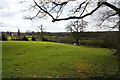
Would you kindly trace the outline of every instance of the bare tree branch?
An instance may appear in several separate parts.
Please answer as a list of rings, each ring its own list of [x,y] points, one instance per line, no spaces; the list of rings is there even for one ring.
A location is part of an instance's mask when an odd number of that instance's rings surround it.
[[[39,10],[37,14],[31,18],[33,19],[38,16],[41,11]]]
[[[74,16],[66,18],[57,19],[53,19],[52,22],[64,20],[77,19],[81,19],[92,14],[101,7],[102,4],[99,5],[89,13],[86,14],[82,16],[78,17]]]
[[[117,13],[109,15],[108,16],[102,19],[102,20],[98,26],[101,26],[104,22],[104,21],[113,16],[117,15]]]
[[[58,6],[58,5],[62,6],[65,5],[70,1],[66,1],[61,3],[57,3],[52,1],[53,4]]]
[[[37,6],[43,11],[47,14],[54,20],[54,18],[49,12],[45,10],[40,6],[39,6],[35,0],[33,0],[36,6]]]
[[[113,5],[107,2],[103,2],[101,3],[109,7],[117,12],[117,14],[119,14],[120,16],[120,9]]]
[[[120,16],[120,9],[113,5],[107,2],[98,2],[99,4],[95,7],[97,8],[95,8],[90,12],[83,15],[83,14],[86,9],[86,8],[91,0],[87,1],[89,2],[86,1],[82,2],[75,11],[74,13],[78,11],[78,9],[79,11],[81,7],[84,3],[85,4],[84,9],[83,9],[81,14],[79,15],[81,16],[70,16],[62,18],[59,18],[63,11],[63,7],[69,2],[69,0],[64,2],[57,2],[49,1],[49,3],[51,3],[56,6],[51,7],[53,8],[52,9],[48,8],[51,10],[48,11],[46,7],[45,6],[45,5],[49,6],[49,4],[48,5],[43,3],[43,7],[42,7],[39,5],[38,4],[35,0],[33,0],[35,4],[42,12],[46,14],[46,15],[43,16],[49,15],[52,19],[52,22],[66,20],[77,19],[81,19],[90,15],[91,15],[96,11],[103,5],[105,5],[116,11],[118,15],[119,14]],[[55,13],[50,11],[54,11],[53,10],[55,11],[56,15],[57,16],[52,15],[52,13]],[[39,12],[32,18],[39,16],[37,15],[41,12]],[[39,3],[42,4],[42,3],[43,2]]]
[[[86,1],[85,1],[83,2],[79,5],[79,6],[74,12],[74,13],[77,12],[78,12],[78,11],[85,2],[86,4]]]
[[[86,8],[90,1],[88,2],[87,2],[81,14],[80,15],[81,17],[82,15],[86,9]]]

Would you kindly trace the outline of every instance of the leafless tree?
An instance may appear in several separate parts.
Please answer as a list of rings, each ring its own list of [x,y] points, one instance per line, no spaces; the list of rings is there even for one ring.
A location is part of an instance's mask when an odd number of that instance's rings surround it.
[[[38,26],[39,30],[38,31],[40,34],[40,39],[43,40],[43,36],[45,28],[44,29],[43,25]],[[40,33],[39,31],[40,29]]]
[[[67,25],[66,30],[71,32],[72,36],[76,41],[76,45],[79,46],[79,42],[80,36],[79,34],[84,31],[85,27],[87,26],[87,22],[82,19],[81,20],[73,21],[72,21]]]
[[[64,20],[77,19],[81,19],[90,15],[91,15],[101,7],[104,5],[105,5],[116,11],[117,15],[118,14],[120,13],[119,8],[118,8],[115,6],[107,2],[105,1],[107,0],[99,0],[98,2],[95,0],[85,0],[81,1],[77,0],[66,0],[68,1],[64,0],[66,1],[62,0],[33,0],[34,4],[32,5],[31,6],[29,10],[33,9],[37,11],[38,11],[35,16],[31,17],[32,18],[28,17],[31,19],[33,19],[38,16],[43,18],[43,17],[47,16],[47,15],[51,17],[53,22],[58,21]],[[93,3],[97,3],[94,5],[95,9],[94,7],[91,11],[89,10],[88,10],[91,4],[95,4]],[[68,11],[70,12],[66,15],[64,12],[64,10]],[[70,4],[74,3],[72,4],[76,3],[74,6],[73,4],[71,8]],[[68,10],[65,9],[67,8]],[[62,16],[65,15],[67,16]]]
[[[97,0],[99,1],[93,0],[67,0],[63,1],[65,0],[33,0],[33,4],[31,6],[29,10],[31,10],[31,9],[35,11],[36,13],[36,15],[32,17],[26,17],[24,18],[31,19],[31,20],[37,17],[42,18],[48,16],[52,18],[52,22],[66,20],[77,19],[81,19],[91,15],[94,15],[92,14],[96,12],[96,11],[104,6],[104,7],[108,7],[109,9],[114,10],[114,13],[110,14],[109,13],[105,14],[107,15],[105,18],[104,16],[102,20],[101,18],[101,23],[98,25],[100,25],[106,20],[111,17],[116,16],[118,17],[118,21],[116,25],[117,26],[113,26],[114,29],[114,27],[118,26],[118,31],[119,29],[118,36],[119,34],[118,38],[118,42],[119,40],[120,41],[120,8],[115,5],[110,3],[109,0]],[[120,42],[119,42],[118,43],[118,49],[117,53],[119,53],[120,55]],[[93,4],[95,5],[91,8],[90,9],[91,4]],[[115,0],[118,1],[119,1],[120,0]],[[75,5],[73,4],[76,3]],[[67,14],[64,13],[69,13]],[[120,2],[116,2],[118,3]]]

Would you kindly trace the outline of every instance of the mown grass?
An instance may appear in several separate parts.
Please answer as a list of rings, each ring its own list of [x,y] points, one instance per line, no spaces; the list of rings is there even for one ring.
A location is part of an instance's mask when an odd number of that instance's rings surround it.
[[[27,41],[3,41],[2,44],[2,52],[3,50],[2,57],[2,63],[3,61],[2,68],[2,73],[3,78],[18,78],[16,77],[25,78],[31,78],[34,76],[49,77],[62,78],[66,78],[70,77],[74,78],[79,77],[83,78],[90,77],[104,76],[109,75],[113,75],[116,73],[117,69],[117,57],[113,56],[111,52],[107,49],[103,48],[96,48],[81,46],[80,47],[66,44],[56,43],[49,42]]]

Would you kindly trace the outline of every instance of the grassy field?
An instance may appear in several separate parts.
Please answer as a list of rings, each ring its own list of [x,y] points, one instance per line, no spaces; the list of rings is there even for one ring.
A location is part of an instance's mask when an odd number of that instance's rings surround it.
[[[57,78],[65,78],[72,77],[74,78],[79,77],[84,78],[92,76],[91,77],[114,75],[117,70],[117,57],[113,56],[111,52],[107,49],[103,48],[96,48],[81,46],[80,47],[71,45],[58,43],[46,42],[41,42],[35,41],[37,42],[31,41],[3,41],[2,44],[2,51],[3,49],[2,58],[2,62],[3,62],[2,66],[3,74],[2,73],[3,78],[18,78],[16,77],[25,78],[31,78],[35,76],[39,77],[48,78],[54,77]]]

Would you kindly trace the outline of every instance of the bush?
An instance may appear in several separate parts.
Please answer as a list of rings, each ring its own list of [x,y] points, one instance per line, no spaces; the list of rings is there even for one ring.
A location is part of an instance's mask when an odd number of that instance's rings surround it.
[[[98,40],[95,39],[91,40],[84,40],[80,41],[80,45],[90,46],[97,47],[103,47],[103,41],[102,40]]]
[[[102,37],[103,43],[102,47],[113,49],[116,49],[118,46],[118,34],[116,33],[112,34],[114,33],[110,33],[104,37]]]
[[[22,36],[16,37],[18,36],[13,36],[12,35],[11,40],[18,41],[22,40],[23,37]]]
[[[29,41],[27,37],[25,35],[22,40],[25,41]]]
[[[2,41],[7,41],[7,39],[3,33],[2,36]]]
[[[106,48],[114,48],[115,49],[117,48],[117,41],[115,40],[115,38],[111,39],[109,37],[108,39],[104,39],[103,41],[104,41],[102,46]],[[114,40],[113,40],[114,39]]]
[[[42,40],[43,41],[49,41],[47,39],[43,37]]]
[[[59,37],[56,39],[58,43],[66,43],[71,44],[75,42],[75,40],[70,36],[61,36],[63,37]]]
[[[10,40],[20,41],[20,39],[12,39]]]
[[[36,41],[35,37],[32,36],[32,40],[31,38],[32,41]]]

